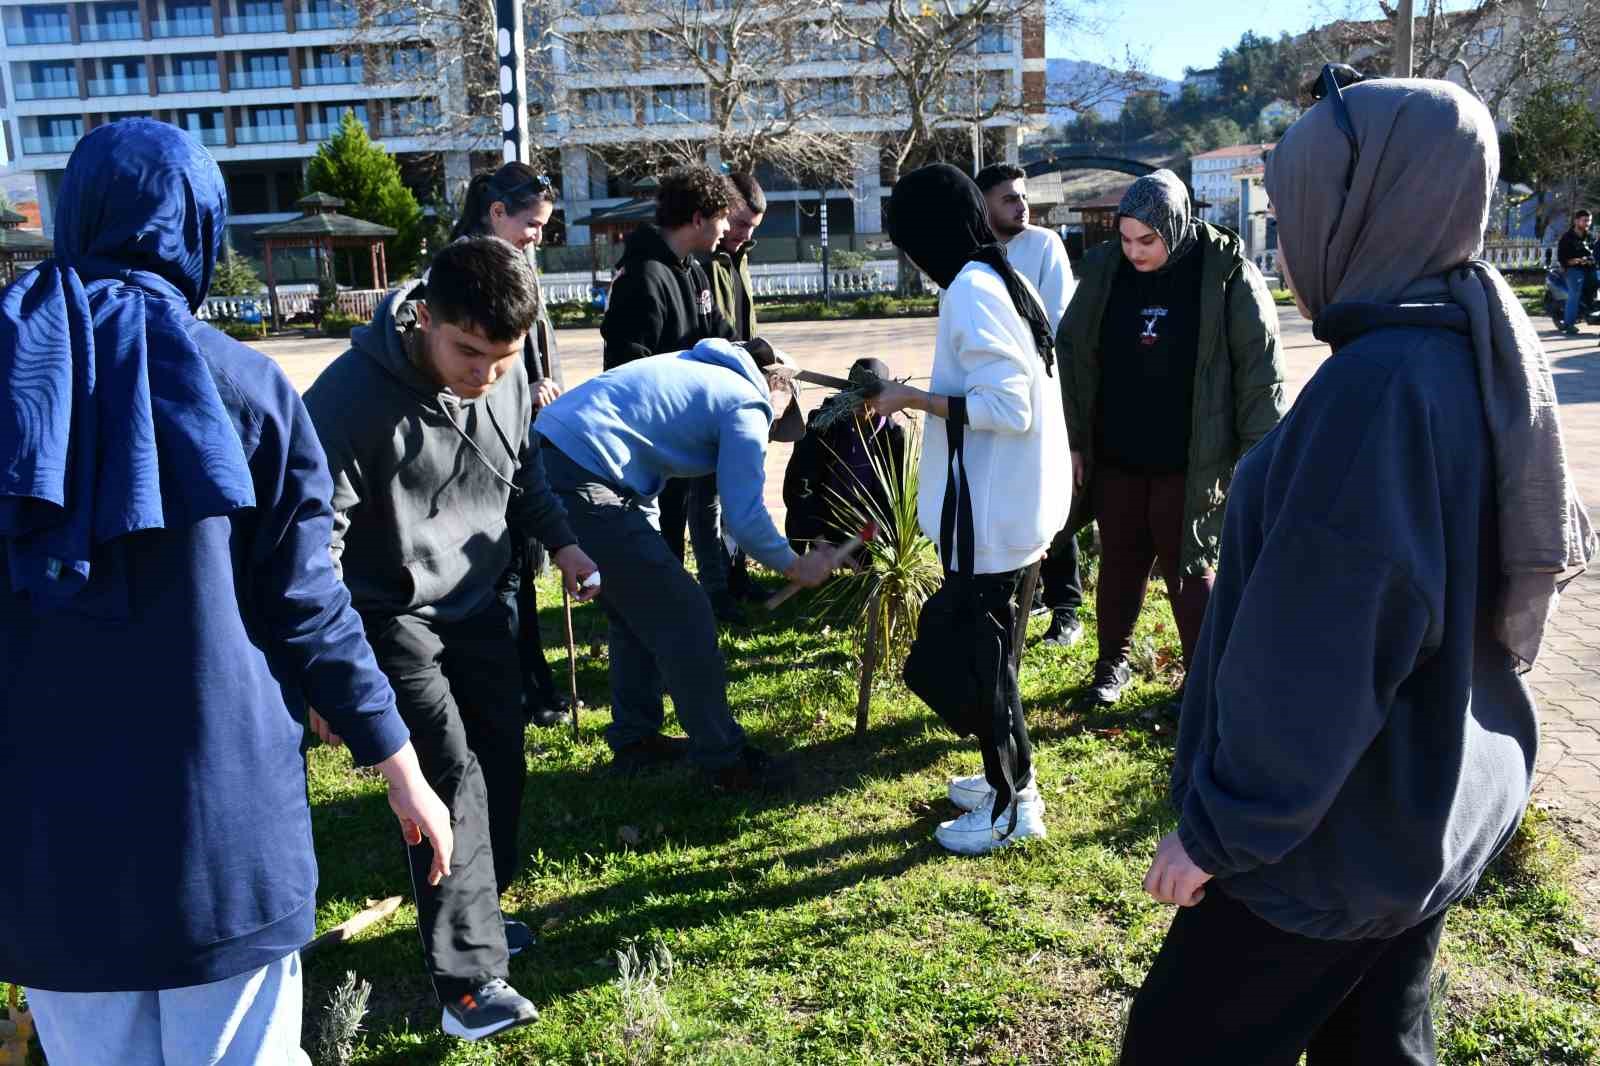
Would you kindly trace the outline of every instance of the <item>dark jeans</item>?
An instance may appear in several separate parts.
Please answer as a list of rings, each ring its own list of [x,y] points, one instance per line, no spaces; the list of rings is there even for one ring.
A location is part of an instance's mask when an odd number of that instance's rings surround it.
[[[1593,295],[1596,284],[1600,281],[1600,273],[1593,267],[1565,267],[1565,278],[1568,291],[1563,320],[1563,328],[1573,328],[1577,322],[1583,301]]]
[[[714,597],[728,592],[730,561],[721,537],[721,514],[715,474],[697,478],[678,478],[669,480],[658,498],[661,534],[680,564],[685,558],[685,527],[696,559],[698,580],[709,596]]]
[[[433,848],[428,840],[408,849],[424,960],[440,1000],[449,1003],[494,977],[506,978],[508,961],[499,897],[516,874],[519,857],[517,834],[526,773],[520,693],[511,613],[498,597],[476,616],[454,623],[431,622],[412,616],[364,617],[365,630],[379,665],[395,690],[399,712],[409,729],[424,777],[450,811],[455,842],[451,875],[435,887],[427,883]]]
[[[1040,577],[1045,605],[1053,610],[1075,613],[1083,602],[1083,595],[1079,548],[1076,535],[1064,528],[1054,539],[1042,564]]]
[[[1320,940],[1284,932],[1259,918],[1212,883],[1198,906],[1179,909],[1159,954],[1132,1005],[1120,1066],[1294,1066],[1306,1051],[1308,1066],[1431,1066],[1436,1060],[1430,1001],[1431,971],[1444,923],[1443,912],[1393,939]]]
[[[999,651],[1002,655],[1002,697],[1009,705],[1010,734],[997,736],[994,730],[978,736],[986,781],[997,791],[992,815],[997,819],[1011,802],[1011,791],[1002,771],[1003,760],[1012,760],[1013,780],[1021,784],[1032,770],[1032,748],[1025,721],[1012,649],[1018,606],[1015,601],[1024,570],[1004,573],[975,575],[974,584],[981,606],[998,625],[1003,634]],[[1027,611],[1032,605],[1023,605],[1020,609]]]
[[[1184,532],[1186,474],[1142,475],[1102,466],[1096,473],[1092,490],[1094,513],[1099,525],[1102,553],[1097,599],[1099,658],[1103,661],[1124,661],[1130,652],[1133,633],[1146,593],[1152,564],[1158,561],[1167,587],[1187,669],[1205,616],[1214,577],[1211,572],[1183,577],[1180,565]]]
[[[547,443],[543,453],[550,484],[563,503],[577,540],[602,573],[600,602],[608,617],[612,720],[605,739],[614,751],[659,733],[664,719],[663,688],[673,696],[675,712],[690,740],[690,759],[702,768],[717,769],[736,763],[745,745],[745,733],[732,716],[727,703],[725,666],[718,644],[716,622],[705,590],[691,577],[652,524],[644,502],[600,481]]]
[[[552,704],[561,694],[544,652],[538,618],[537,587],[537,565],[544,550],[538,541],[513,535],[513,560],[500,584],[500,595],[512,614],[512,624],[516,631],[517,657],[523,693],[529,711]]]

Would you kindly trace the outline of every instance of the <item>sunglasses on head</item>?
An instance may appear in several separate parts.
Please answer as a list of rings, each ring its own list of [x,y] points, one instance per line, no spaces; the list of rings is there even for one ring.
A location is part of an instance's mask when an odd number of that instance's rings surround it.
[[[1342,95],[1342,89],[1369,80],[1374,80],[1375,76],[1364,74],[1345,64],[1330,63],[1324,66],[1319,77],[1306,88],[1313,101],[1329,100],[1335,122],[1347,141],[1350,149],[1350,159],[1344,179],[1344,184],[1347,192],[1351,186],[1359,155],[1359,142],[1348,107]]]
[[[502,196],[507,198],[518,199],[520,194],[527,190],[536,188],[548,192],[553,192],[553,184],[548,174],[539,174],[530,179],[524,179],[512,186],[500,186],[497,181],[494,186]]]

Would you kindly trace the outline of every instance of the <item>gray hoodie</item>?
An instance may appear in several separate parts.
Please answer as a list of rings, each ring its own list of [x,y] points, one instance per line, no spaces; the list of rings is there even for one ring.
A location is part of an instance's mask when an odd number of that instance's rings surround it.
[[[439,621],[458,621],[483,609],[510,560],[512,526],[556,550],[576,542],[560,504],[548,488],[539,454],[528,446],[533,404],[526,370],[520,360],[480,399],[467,402],[439,388],[408,354],[417,342],[415,301],[426,298],[421,282],[392,295],[381,305],[371,325],[353,331],[351,348],[326,368],[304,397],[334,475],[332,554],[359,612],[381,615],[412,614]]]

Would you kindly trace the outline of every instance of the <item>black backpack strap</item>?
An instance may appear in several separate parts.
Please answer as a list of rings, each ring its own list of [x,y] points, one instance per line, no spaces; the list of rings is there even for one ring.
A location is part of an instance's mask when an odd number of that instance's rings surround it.
[[[942,562],[947,572],[953,572],[970,581],[975,570],[975,526],[972,508],[970,487],[964,457],[964,432],[966,421],[965,397],[949,397],[949,416],[945,419],[948,449],[945,493],[942,505],[940,549]],[[960,557],[957,552],[963,548],[966,554]],[[955,565],[959,557],[962,565]]]

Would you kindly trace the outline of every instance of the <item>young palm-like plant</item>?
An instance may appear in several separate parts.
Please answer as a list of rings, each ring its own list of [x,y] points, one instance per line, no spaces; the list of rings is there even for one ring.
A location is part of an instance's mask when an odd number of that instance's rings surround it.
[[[855,733],[859,740],[866,736],[872,684],[878,665],[902,662],[914,637],[921,608],[943,580],[935,546],[920,530],[917,516],[921,426],[914,420],[907,429],[904,461],[897,463],[877,447],[865,446],[876,485],[863,484],[859,478],[842,493],[830,487],[826,491],[839,526],[854,530],[876,525],[877,536],[864,545],[861,568],[831,582],[817,599],[819,613],[844,625],[861,663]],[[868,446],[864,423],[856,417],[852,428]]]

